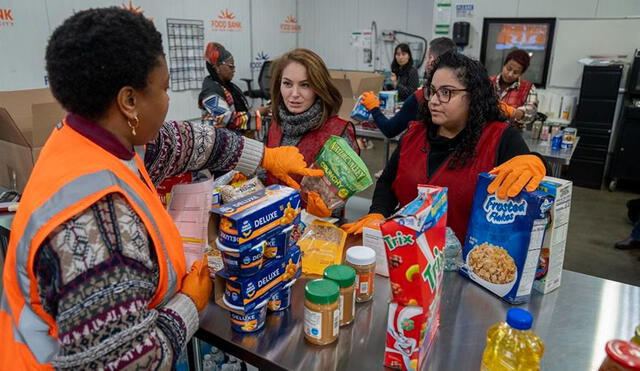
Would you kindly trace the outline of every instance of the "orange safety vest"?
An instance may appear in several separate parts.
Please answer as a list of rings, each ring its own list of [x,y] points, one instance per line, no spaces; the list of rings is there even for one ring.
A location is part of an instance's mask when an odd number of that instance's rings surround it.
[[[59,123],[44,146],[31,174],[13,222],[3,274],[4,290],[0,299],[0,370],[52,370],[51,362],[59,351],[57,326],[53,317],[45,312],[40,301],[34,267],[34,261],[39,248],[45,238],[57,227],[75,215],[86,209],[109,193],[119,193],[124,196],[143,222],[155,248],[159,269],[159,282],[148,308],[164,305],[180,290],[185,271],[185,260],[180,235],[171,218],[161,203],[140,156],[134,155],[140,175],[136,174],[121,160],[63,123]]]

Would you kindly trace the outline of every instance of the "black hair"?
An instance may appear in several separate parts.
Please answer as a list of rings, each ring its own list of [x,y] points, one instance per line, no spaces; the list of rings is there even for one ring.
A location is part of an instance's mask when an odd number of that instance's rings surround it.
[[[447,52],[451,51],[455,51],[457,47],[453,40],[447,37],[439,37],[434,39],[429,43],[428,52],[431,55],[436,58]]]
[[[412,67],[413,67],[413,60],[411,51],[408,44],[404,43],[400,43],[395,47],[393,56],[393,60],[391,66],[391,71],[397,75]],[[403,53],[407,53],[409,56],[409,60],[404,66],[400,66],[396,60],[395,56],[399,48]]]
[[[449,165],[451,169],[464,167],[476,154],[476,147],[485,124],[494,121],[504,121],[504,117],[499,109],[498,98],[485,67],[480,62],[455,51],[444,53],[434,62],[433,73],[429,76],[426,86],[431,86],[433,77],[438,69],[449,68],[453,70],[455,75],[467,91],[469,98],[469,116],[465,127],[458,135],[462,137],[454,149]],[[420,109],[423,122],[429,127],[433,125],[428,108],[428,103],[426,99],[421,105]]]
[[[78,12],[67,19],[51,34],[46,51],[46,67],[52,92],[55,97],[67,111],[95,120],[102,118],[122,87],[127,86],[142,90],[147,87],[148,75],[160,62],[159,57],[163,56],[162,37],[153,24],[141,14],[115,7],[91,9]]]

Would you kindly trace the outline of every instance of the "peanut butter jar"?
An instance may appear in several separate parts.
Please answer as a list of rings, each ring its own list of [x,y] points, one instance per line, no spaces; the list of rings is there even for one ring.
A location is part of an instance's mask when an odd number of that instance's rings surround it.
[[[307,282],[305,289],[304,328],[304,336],[310,343],[318,345],[324,345],[332,343],[338,338],[340,321],[339,300],[339,288],[338,284],[330,280],[324,279],[317,279]]]

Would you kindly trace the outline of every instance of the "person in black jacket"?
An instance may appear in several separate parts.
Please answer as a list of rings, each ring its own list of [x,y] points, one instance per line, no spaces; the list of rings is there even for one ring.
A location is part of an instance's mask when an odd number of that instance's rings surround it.
[[[464,240],[472,202],[479,173],[489,171],[497,176],[488,188],[488,193],[496,193],[499,198],[513,197],[523,190],[534,191],[546,172],[546,167],[539,155],[531,154],[519,131],[504,122],[505,117],[500,110],[497,96],[485,68],[477,61],[455,52],[449,52],[438,58],[428,81],[425,96],[429,99],[420,107],[422,120],[413,122],[397,147],[376,185],[369,214],[357,221],[343,226],[348,233],[360,233],[363,226],[375,226],[394,213],[397,208],[405,205],[416,197],[418,184],[429,184],[448,188],[448,224],[460,240]]]
[[[248,103],[240,88],[232,82],[235,72],[235,64],[233,56],[225,47],[218,43],[211,42],[207,44],[205,53],[206,67],[209,74],[203,81],[202,89],[199,95],[198,104],[203,111],[203,121],[208,121],[219,127],[223,127],[239,132],[249,129],[251,120],[255,120],[255,116],[251,116]],[[263,116],[269,112],[269,106],[263,106],[258,109]]]
[[[397,45],[394,51],[394,59],[391,65],[393,86],[398,92],[398,100],[403,101],[409,97],[419,86],[419,75],[417,70],[413,64],[413,60],[410,48],[406,43],[402,43]]]

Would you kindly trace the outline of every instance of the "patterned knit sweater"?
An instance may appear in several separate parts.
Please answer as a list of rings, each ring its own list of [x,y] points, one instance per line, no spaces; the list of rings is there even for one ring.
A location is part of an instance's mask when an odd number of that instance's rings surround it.
[[[41,246],[36,257],[35,266],[40,298],[45,310],[55,318],[58,328],[60,351],[53,361],[55,368],[72,370],[119,369],[160,370],[170,369],[186,343],[198,328],[198,313],[192,301],[184,294],[177,294],[163,307],[147,309],[158,282],[158,261],[151,241],[141,220],[122,195],[116,193],[107,195],[54,230]],[[262,144],[236,135],[226,130],[184,122],[168,122],[162,127],[156,140],[148,145],[144,160],[148,171],[155,185],[168,177],[188,171],[237,169],[246,173],[254,172],[262,158]],[[82,134],[119,157],[131,168],[135,170],[134,156],[107,131],[77,116],[70,115],[66,122]]]

